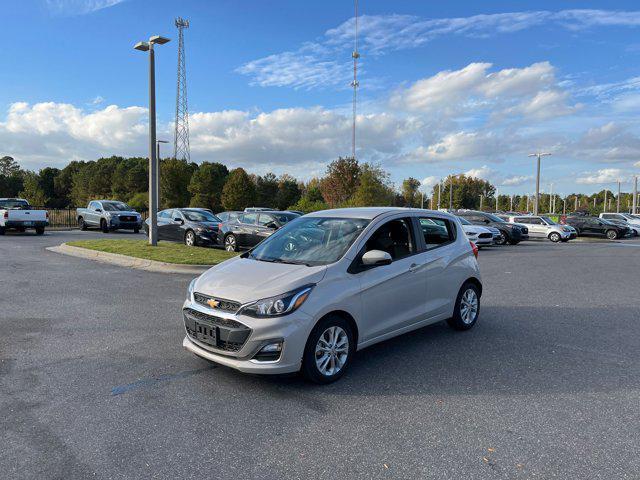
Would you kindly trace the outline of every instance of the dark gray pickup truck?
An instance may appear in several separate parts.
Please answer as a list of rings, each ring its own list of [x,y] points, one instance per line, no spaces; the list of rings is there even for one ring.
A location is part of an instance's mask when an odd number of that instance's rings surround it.
[[[85,230],[90,227],[98,227],[105,233],[115,230],[122,229],[128,229],[138,233],[142,225],[142,220],[141,215],[125,203],[112,200],[96,200],[89,202],[87,208],[77,208],[77,218],[78,224],[81,230]]]

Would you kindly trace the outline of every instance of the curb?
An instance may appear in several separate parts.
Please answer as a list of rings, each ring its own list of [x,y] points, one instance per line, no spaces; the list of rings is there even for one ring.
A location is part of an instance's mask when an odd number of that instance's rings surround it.
[[[46,250],[61,254],[97,261],[103,263],[153,272],[172,274],[200,274],[211,268],[211,265],[181,265],[132,257],[124,255],[97,251],[68,245],[64,243],[58,246],[46,247]]]

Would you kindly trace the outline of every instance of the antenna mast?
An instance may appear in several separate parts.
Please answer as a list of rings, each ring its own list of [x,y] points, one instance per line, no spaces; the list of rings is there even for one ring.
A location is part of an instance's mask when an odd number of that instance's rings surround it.
[[[189,27],[189,21],[180,17],[175,19],[175,25],[178,30],[179,43],[178,48],[177,83],[176,100],[176,109],[174,139],[174,158],[189,162],[190,158],[189,130],[188,111],[186,75],[185,53],[184,48],[184,29]]]
[[[357,61],[360,56],[358,49],[358,0],[355,0],[355,27],[354,50],[352,53],[353,63],[353,80],[351,84],[353,88],[353,112],[352,135],[352,157],[356,159],[356,124],[357,90],[359,86],[359,83],[357,79]]]

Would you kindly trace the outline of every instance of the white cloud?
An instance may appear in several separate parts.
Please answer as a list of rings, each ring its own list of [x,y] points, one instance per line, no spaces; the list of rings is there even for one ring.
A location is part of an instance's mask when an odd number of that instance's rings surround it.
[[[478,168],[471,169],[465,172],[465,175],[470,177],[488,180],[491,177],[495,174],[495,171],[487,166],[488,165],[484,165]]]
[[[514,175],[505,178],[498,184],[501,186],[520,186],[533,180],[533,175]]]
[[[392,107],[413,112],[436,113],[446,117],[467,116],[488,111],[496,121],[508,117],[520,117],[541,120],[573,113],[580,105],[570,105],[568,92],[560,90],[556,84],[554,67],[548,62],[539,62],[523,68],[510,68],[489,73],[490,63],[472,63],[461,69],[452,71],[448,70],[418,81],[408,87],[399,89],[392,94],[390,101]]]
[[[426,176],[421,182],[421,186],[427,191],[430,189],[439,182],[439,178],[435,176]]]
[[[534,11],[476,15],[468,17],[425,19],[409,15],[364,15],[359,17],[360,49],[364,56],[363,60],[393,51],[416,48],[438,38],[446,36],[461,36],[479,38],[511,33],[540,26],[553,26],[571,31],[583,30],[598,27],[640,27],[640,12],[575,9],[556,12],[546,11]],[[296,88],[314,88],[344,84],[344,73],[348,73],[349,54],[353,41],[355,19],[351,18],[335,28],[329,29],[317,42],[306,42],[296,50],[273,54],[244,64],[237,71],[250,77],[253,84],[265,86],[290,86]],[[344,55],[344,61],[336,62],[340,54]]]
[[[588,185],[607,184],[616,182],[623,179],[626,175],[621,169],[615,168],[599,169],[595,172],[586,172],[576,179],[576,183],[581,184]]]
[[[68,16],[81,15],[89,13],[114,6],[126,0],[46,0],[46,5],[52,13],[59,15]]]

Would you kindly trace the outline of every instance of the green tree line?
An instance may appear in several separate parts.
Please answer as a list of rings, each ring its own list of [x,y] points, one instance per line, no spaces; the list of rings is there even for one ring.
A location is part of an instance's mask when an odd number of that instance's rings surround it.
[[[533,210],[533,197],[524,195],[498,195],[495,186],[485,180],[461,174],[451,175],[432,187],[431,192],[422,192],[419,179],[408,177],[397,188],[390,180],[390,174],[378,165],[358,162],[355,158],[341,157],[328,164],[324,176],[303,182],[286,173],[279,176],[269,172],[263,175],[252,174],[241,168],[229,169],[224,164],[212,162],[190,163],[170,158],[161,160],[160,191],[161,209],[186,206],[209,208],[216,212],[224,210],[239,210],[252,206],[299,210],[307,212],[330,208],[364,206],[395,206],[437,208],[459,208],[495,210],[497,201],[498,210]],[[0,157],[0,197],[25,197],[33,205],[51,208],[62,208],[82,206],[95,199],[115,199],[127,202],[136,209],[148,208],[148,159],[141,157],[126,158],[117,156],[102,158],[92,161],[72,161],[62,169],[47,167],[37,172],[22,169],[11,156]],[[596,213],[603,211],[605,190],[591,195],[572,194],[562,198],[556,196],[555,212],[584,210]],[[547,212],[551,210],[551,195],[543,194],[540,200],[540,211]],[[617,199],[613,192],[606,190],[607,210],[616,209]],[[624,193],[620,195],[621,210],[628,210],[631,203],[631,194]]]

